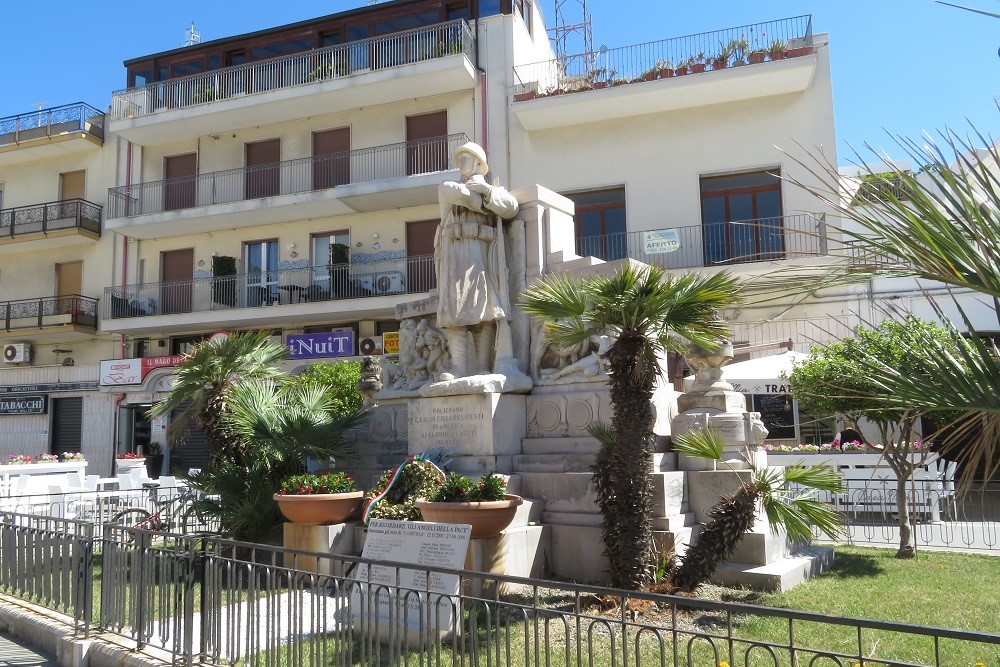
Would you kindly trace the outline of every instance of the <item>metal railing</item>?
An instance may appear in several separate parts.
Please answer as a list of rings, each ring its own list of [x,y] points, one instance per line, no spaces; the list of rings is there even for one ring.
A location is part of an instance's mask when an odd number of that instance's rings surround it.
[[[109,189],[108,218],[125,218],[176,210],[334,188],[341,185],[390,179],[435,172],[449,169],[454,148],[470,140],[465,133],[458,133],[445,136],[379,146],[267,164],[119,187]]]
[[[544,95],[560,92],[570,92],[698,73],[710,69],[719,69],[748,64],[751,51],[767,52],[774,42],[783,42],[789,49],[782,54],[777,53],[765,56],[775,60],[812,51],[813,39],[811,14],[736,27],[612,49],[570,55],[563,58],[515,66],[515,95],[533,94]],[[524,101],[517,96],[514,101]]]
[[[245,308],[369,298],[388,295],[422,293],[436,286],[433,255],[422,255],[403,259],[364,264],[322,265],[166,282],[110,287],[105,288],[101,317],[105,319],[115,319],[239,308]]]
[[[825,215],[801,214],[772,218],[686,226],[659,230],[639,231],[596,236],[584,236],[576,238],[576,254],[583,256],[593,256],[608,261],[627,258],[671,269],[735,264],[827,255],[837,241],[831,238]]]
[[[63,295],[58,296],[0,302],[0,323],[5,331],[14,331],[19,329],[53,327],[69,324],[97,328],[97,299],[78,295]]]
[[[101,234],[101,206],[82,199],[68,199],[41,204],[0,210],[0,237],[12,237],[70,229],[80,229],[90,231],[96,234]]]
[[[488,665],[498,667],[546,665],[670,665],[674,667],[712,665],[777,667],[791,665],[964,665],[997,654],[1000,635],[853,618],[702,599],[620,591],[606,588],[307,552],[211,538],[194,538],[107,525],[99,537],[79,522],[0,513],[0,588],[6,593],[70,614],[83,634],[91,627],[129,639],[140,650],[147,647],[168,651],[175,663],[335,666],[362,665]],[[638,615],[631,610],[639,606],[657,610],[654,614]],[[101,585],[97,600],[92,593],[99,574]],[[455,588],[436,587],[450,579]]]
[[[17,143],[39,138],[54,136],[69,132],[83,131],[103,141],[105,114],[84,102],[51,108],[39,110],[17,115],[0,118],[0,146]]]
[[[144,116],[173,109],[185,108],[244,95],[253,95],[296,86],[307,85],[331,79],[346,77],[459,54],[473,58],[474,37],[467,23],[462,19],[348,43],[225,68],[113,92],[111,115],[113,120]]]

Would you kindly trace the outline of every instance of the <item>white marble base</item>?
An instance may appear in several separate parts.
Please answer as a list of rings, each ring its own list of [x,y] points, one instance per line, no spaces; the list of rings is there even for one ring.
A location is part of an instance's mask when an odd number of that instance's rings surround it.
[[[521,442],[526,430],[526,396],[517,394],[481,393],[438,396],[410,400],[408,406],[408,451],[412,455],[437,447],[454,448],[456,457],[508,457],[520,453]]]

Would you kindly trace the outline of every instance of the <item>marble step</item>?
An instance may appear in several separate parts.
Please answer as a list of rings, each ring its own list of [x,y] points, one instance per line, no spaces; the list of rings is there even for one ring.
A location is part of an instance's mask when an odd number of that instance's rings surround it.
[[[599,442],[591,436],[572,436],[564,437],[523,438],[521,450],[524,455],[568,454],[590,454],[597,453],[600,448]]]

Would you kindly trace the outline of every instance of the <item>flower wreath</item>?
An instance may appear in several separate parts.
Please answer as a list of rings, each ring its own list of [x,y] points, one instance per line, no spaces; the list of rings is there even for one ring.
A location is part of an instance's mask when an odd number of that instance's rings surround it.
[[[429,496],[432,491],[443,483],[445,476],[438,466],[417,456],[384,473],[373,488],[366,494],[363,519],[366,526],[372,518],[418,521],[422,519],[420,510],[413,505],[416,498]]]

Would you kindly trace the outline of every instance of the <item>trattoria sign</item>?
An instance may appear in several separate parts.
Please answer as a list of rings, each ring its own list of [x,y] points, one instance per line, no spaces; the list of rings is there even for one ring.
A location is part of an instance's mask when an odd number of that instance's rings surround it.
[[[149,373],[158,368],[178,367],[183,361],[182,355],[170,355],[129,359],[105,360],[100,363],[100,386],[119,386],[140,385]]]
[[[43,395],[25,395],[23,396],[0,397],[0,415],[15,415],[38,414],[45,414],[47,409],[47,397]]]

